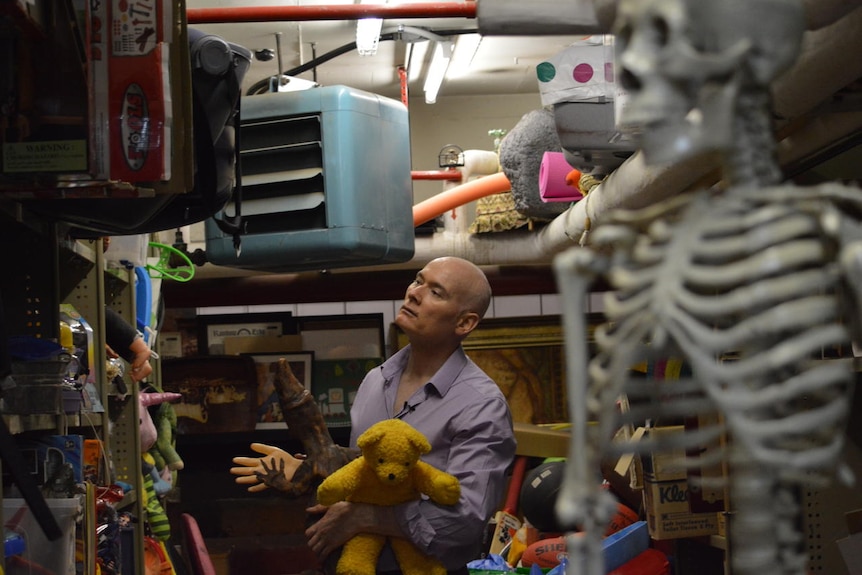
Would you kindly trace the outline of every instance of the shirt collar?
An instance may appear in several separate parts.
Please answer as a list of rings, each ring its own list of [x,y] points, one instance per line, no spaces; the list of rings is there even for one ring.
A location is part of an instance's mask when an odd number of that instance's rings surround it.
[[[459,347],[446,361],[428,382],[437,392],[441,397],[445,396],[466,365],[468,360],[463,348]],[[381,366],[381,372],[387,386],[391,383],[397,375],[405,369],[409,356],[411,345],[409,344],[400,350]]]

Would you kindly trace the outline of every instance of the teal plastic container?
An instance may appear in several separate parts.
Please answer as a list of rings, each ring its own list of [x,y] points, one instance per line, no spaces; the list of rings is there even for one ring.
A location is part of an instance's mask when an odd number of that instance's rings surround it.
[[[414,256],[414,236],[409,123],[407,109],[401,102],[345,86],[329,86],[294,92],[272,93],[242,99],[240,139],[242,187],[241,213],[245,229],[238,256],[231,235],[222,231],[212,218],[205,223],[207,258],[212,264],[265,271],[298,271],[359,266],[407,261]],[[236,212],[232,202],[217,217],[233,217]]]

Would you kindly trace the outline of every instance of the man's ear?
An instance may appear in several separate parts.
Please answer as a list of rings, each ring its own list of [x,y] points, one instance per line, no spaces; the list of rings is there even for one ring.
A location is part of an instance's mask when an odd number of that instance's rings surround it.
[[[459,318],[456,326],[456,330],[458,334],[465,337],[467,335],[479,324],[480,318],[478,314],[474,312],[464,312]]]

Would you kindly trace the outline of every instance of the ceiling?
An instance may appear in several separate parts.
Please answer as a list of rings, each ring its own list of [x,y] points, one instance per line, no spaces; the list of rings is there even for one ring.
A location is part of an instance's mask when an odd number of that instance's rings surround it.
[[[787,174],[801,184],[862,179],[860,170],[862,130],[862,66],[852,55],[862,50],[862,37],[857,33],[862,23],[862,0],[802,0],[808,12],[809,31],[799,63],[774,85],[774,106],[779,126],[779,156]],[[584,36],[484,36],[472,56],[464,56],[462,43],[477,28],[475,18],[414,18],[383,21],[383,33],[403,27],[416,27],[457,39],[453,63],[463,58],[470,62],[469,74],[458,77],[447,76],[439,97],[537,93],[536,66]],[[283,73],[338,51],[355,40],[356,21],[325,20],[189,24],[254,51],[265,49],[280,52]],[[458,242],[456,238],[422,238],[414,263],[446,250],[474,250],[468,255],[481,264],[501,266],[544,261],[585,231],[587,202],[581,202],[526,241],[521,238],[501,238],[487,239]],[[662,170],[647,170],[635,158],[623,165],[592,197],[590,216],[598,217],[602,210],[637,202],[658,201],[698,182],[712,181],[711,166],[671,165]],[[392,98],[401,98],[398,68],[406,65],[408,41],[382,41],[375,56],[361,56],[351,49],[298,75],[325,85],[341,84]],[[318,7],[356,4],[361,0],[186,0],[191,15],[196,9],[277,6]],[[278,57],[267,62],[255,61],[246,77],[245,88],[278,73]],[[421,97],[422,74],[409,82],[410,97]],[[203,276],[242,275],[238,270],[211,270]],[[415,55],[410,66],[415,72],[422,55]],[[399,4],[426,4],[415,0],[401,0]],[[509,6],[504,0],[485,0]],[[429,41],[414,44],[421,50]],[[561,5],[574,0],[559,0]],[[591,0],[598,5],[606,0]]]
[[[417,41],[389,40],[380,42],[375,56],[360,56],[354,48],[296,76],[325,85],[341,84],[397,99],[401,97],[398,67],[408,65],[407,53],[409,44],[414,46],[414,54],[409,63],[411,78],[408,87],[411,97],[422,93],[422,71],[430,58],[429,43],[424,37],[410,32],[410,28],[420,28],[436,34],[449,36],[456,41],[453,63],[439,96],[534,93],[538,90],[535,72],[536,65],[561,51],[582,36],[480,36],[474,33],[478,23],[472,18],[413,18],[382,21],[383,33],[398,31],[399,26],[405,27],[401,38]],[[321,20],[317,21],[198,24],[191,22],[189,26],[214,34],[254,51],[268,49],[278,53],[280,47],[282,73],[332,53],[355,41],[356,21]],[[187,9],[232,8],[243,6],[332,6],[360,3],[353,0],[255,0],[248,2],[225,0],[187,0]],[[254,61],[243,85],[246,89],[260,80],[277,75],[279,65],[276,57],[267,62]],[[469,72],[459,74],[452,69],[461,62],[469,65]],[[415,0],[400,0],[399,4],[429,4]]]

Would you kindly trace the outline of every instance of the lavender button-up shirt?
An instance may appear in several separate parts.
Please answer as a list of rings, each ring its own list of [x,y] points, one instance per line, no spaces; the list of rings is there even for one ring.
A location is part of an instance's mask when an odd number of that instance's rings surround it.
[[[396,507],[396,515],[403,532],[424,552],[439,559],[451,571],[478,557],[488,519],[501,503],[507,479],[506,472],[513,460],[516,446],[509,407],[499,387],[460,349],[453,353],[439,371],[396,412],[393,408],[398,384],[410,353],[409,345],[368,373],[360,386],[350,412],[352,423],[350,444],[355,448],[357,437],[376,422],[393,417],[401,418],[426,436],[433,448],[422,460],[457,477],[461,486],[461,500],[454,506],[440,506],[425,498]],[[398,570],[398,566],[388,545],[378,562],[378,571]]]

